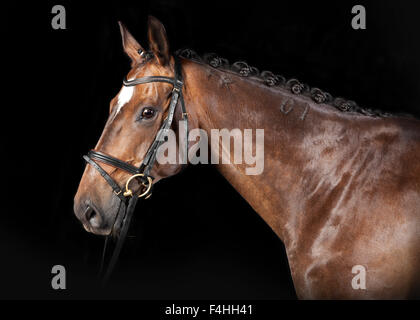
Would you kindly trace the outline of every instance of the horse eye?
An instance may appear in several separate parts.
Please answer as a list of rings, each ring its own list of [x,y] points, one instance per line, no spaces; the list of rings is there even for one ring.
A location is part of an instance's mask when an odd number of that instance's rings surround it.
[[[141,113],[141,118],[148,119],[152,118],[155,114],[155,110],[151,108],[147,107],[143,109]]]

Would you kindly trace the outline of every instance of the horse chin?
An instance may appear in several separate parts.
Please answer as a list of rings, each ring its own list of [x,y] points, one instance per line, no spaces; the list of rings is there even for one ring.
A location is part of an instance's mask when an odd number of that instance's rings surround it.
[[[84,229],[88,232],[96,235],[107,236],[111,234],[112,230],[111,228],[96,228],[84,225],[83,224]]]

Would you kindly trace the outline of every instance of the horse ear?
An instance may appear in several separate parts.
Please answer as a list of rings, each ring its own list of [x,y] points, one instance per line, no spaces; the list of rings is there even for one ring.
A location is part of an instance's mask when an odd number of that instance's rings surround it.
[[[156,18],[152,16],[148,16],[148,33],[149,47],[156,57],[159,63],[164,66],[164,65],[168,64],[170,60],[169,45],[165,29],[162,23]]]
[[[121,21],[118,21],[119,26],[122,39],[123,48],[125,52],[130,58],[132,62],[132,66],[144,60],[142,53],[144,50],[136,40],[131,34],[126,27]]]

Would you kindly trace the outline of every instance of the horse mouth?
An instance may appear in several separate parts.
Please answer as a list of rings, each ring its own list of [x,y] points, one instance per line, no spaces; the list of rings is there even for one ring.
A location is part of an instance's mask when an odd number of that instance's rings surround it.
[[[95,235],[107,236],[111,234],[112,230],[110,229],[97,228],[93,227],[88,224],[84,224],[83,222],[83,228],[89,233],[91,233]]]
[[[107,236],[114,232],[113,226],[109,223],[107,217],[110,216],[98,208],[92,203],[89,203],[85,211],[83,217],[82,224],[85,230],[90,233],[97,235]],[[118,206],[116,215],[121,207]],[[106,210],[109,211],[114,211],[112,210]]]
[[[88,224],[83,223],[83,228],[88,232],[97,235],[107,236],[111,234],[114,231],[110,228],[100,228],[94,227]]]

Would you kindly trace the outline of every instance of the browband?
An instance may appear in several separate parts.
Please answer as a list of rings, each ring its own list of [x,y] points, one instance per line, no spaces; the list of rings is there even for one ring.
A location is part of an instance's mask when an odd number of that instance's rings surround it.
[[[149,76],[147,77],[139,78],[131,80],[126,80],[128,79],[124,78],[123,81],[124,86],[135,86],[139,84],[143,84],[153,82],[164,82],[169,83],[173,85],[175,85],[175,79],[165,77],[161,76]],[[181,85],[182,87],[182,82]]]

